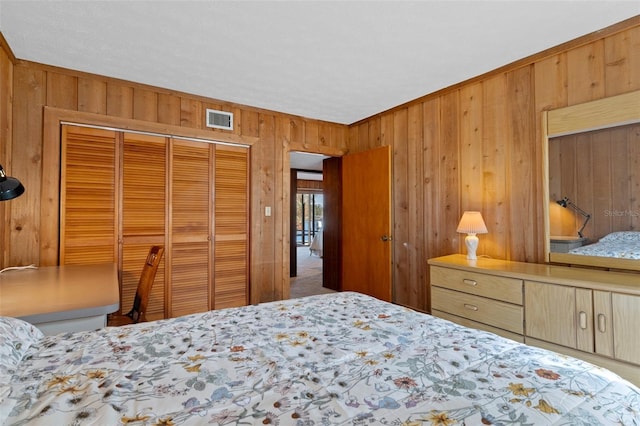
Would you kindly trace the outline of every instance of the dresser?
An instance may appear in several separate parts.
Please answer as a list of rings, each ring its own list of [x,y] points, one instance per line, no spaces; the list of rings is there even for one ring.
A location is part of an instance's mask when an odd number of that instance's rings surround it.
[[[517,341],[577,357],[612,370],[636,384],[640,383],[640,274],[606,271],[480,258],[476,260],[467,260],[465,255],[452,255],[429,259],[431,288],[432,314],[472,328],[486,330]]]

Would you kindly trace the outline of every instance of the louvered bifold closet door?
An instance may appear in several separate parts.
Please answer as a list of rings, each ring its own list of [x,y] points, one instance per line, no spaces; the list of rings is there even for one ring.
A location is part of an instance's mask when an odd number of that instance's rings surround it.
[[[62,130],[61,157],[60,253],[60,264],[79,264],[113,262],[117,262],[117,238],[118,226],[116,216],[118,194],[116,176],[118,151],[115,131],[67,125],[63,125]]]
[[[214,274],[215,289],[214,294],[214,309],[247,305],[248,301],[248,271],[249,267],[248,250],[249,197],[248,190],[248,148],[217,145],[215,155],[215,240],[214,249],[215,253]]]
[[[214,144],[177,139],[171,139],[171,174],[170,178],[171,230],[170,237],[171,243],[170,316],[174,317],[196,312],[203,312],[209,310],[212,281],[210,268],[211,262],[211,243],[210,239],[212,214],[212,164],[210,160]]]
[[[145,260],[152,245],[166,245],[165,238],[167,203],[166,189],[167,185],[166,169],[167,161],[168,138],[134,133],[124,133],[122,149],[122,193],[121,286],[121,309],[125,314],[132,307],[135,294]],[[165,258],[163,257],[158,268],[150,296],[146,317],[149,320],[165,318]]]

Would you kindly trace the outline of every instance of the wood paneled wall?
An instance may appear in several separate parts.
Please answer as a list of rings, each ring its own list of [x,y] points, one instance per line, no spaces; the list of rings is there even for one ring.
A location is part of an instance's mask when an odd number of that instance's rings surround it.
[[[53,107],[65,111],[90,113],[111,119],[116,127],[119,119],[125,120],[128,130],[138,122],[146,129],[152,123],[176,129],[184,129],[187,137],[193,134],[190,130],[197,129],[210,135],[210,139],[251,140],[251,299],[253,303],[288,298],[289,264],[288,248],[289,244],[289,150],[314,152],[330,155],[342,155],[346,150],[348,128],[344,125],[318,121],[143,85],[19,60],[11,62],[8,55],[0,56],[1,98],[0,110],[3,116],[13,114],[12,127],[2,123],[3,136],[10,134],[10,138],[2,138],[5,164],[10,164],[12,175],[20,178],[27,190],[23,196],[4,205],[3,244],[2,265],[49,264],[51,247],[57,247],[57,241],[42,241],[40,227],[57,227],[56,215],[47,215],[48,207],[56,201],[51,188],[42,188],[43,178],[53,171],[43,169],[57,164],[56,159],[42,158],[59,149],[43,145],[44,107]],[[236,126],[233,132],[205,128],[204,113],[207,108],[233,112]],[[272,216],[264,217],[265,206],[272,206]],[[5,140],[14,141],[11,151],[6,149]],[[6,86],[13,92],[13,97],[3,91]]]
[[[381,145],[392,145],[393,151],[394,281],[396,302],[423,309],[430,309],[427,258],[453,253],[465,253],[463,236],[456,233],[457,224],[464,210],[481,210],[490,233],[480,236],[479,255],[526,262],[544,262],[544,235],[542,199],[542,111],[566,106],[640,89],[640,17],[635,17],[608,28],[522,60],[487,74],[397,107],[349,126],[349,145],[352,151],[366,150]]]
[[[323,182],[316,180],[311,180],[297,179],[297,189],[301,192],[322,192],[323,186]]]
[[[12,172],[11,152],[12,130],[12,107],[13,89],[12,85],[13,79],[13,63],[15,59],[11,51],[2,34],[0,34],[0,162],[9,176],[15,176]],[[6,265],[9,254],[8,243],[9,245],[9,232],[7,232],[11,223],[11,210],[6,202],[0,202],[0,220],[2,221],[0,225],[0,270]]]

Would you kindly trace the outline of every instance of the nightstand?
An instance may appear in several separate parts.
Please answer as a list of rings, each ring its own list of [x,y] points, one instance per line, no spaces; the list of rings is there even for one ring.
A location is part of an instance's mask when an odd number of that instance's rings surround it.
[[[567,253],[571,250],[584,245],[588,242],[587,238],[568,236],[550,236],[550,251],[558,253]]]

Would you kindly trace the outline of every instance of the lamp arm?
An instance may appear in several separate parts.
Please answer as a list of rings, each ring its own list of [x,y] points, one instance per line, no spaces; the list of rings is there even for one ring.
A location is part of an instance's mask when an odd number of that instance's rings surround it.
[[[591,215],[587,213],[572,202],[570,200],[567,204],[571,206],[573,209],[586,218],[590,218],[591,216]]]
[[[583,236],[582,232],[586,226],[591,217],[591,215],[589,214],[584,214],[586,218],[583,224],[579,230],[578,229],[578,234],[580,238],[583,238]]]
[[[584,238],[582,232],[586,226],[591,217],[591,215],[583,210],[573,203],[574,202],[568,201],[567,205],[571,206],[574,210],[586,218],[583,224],[579,230],[578,229],[578,234],[580,238]]]

